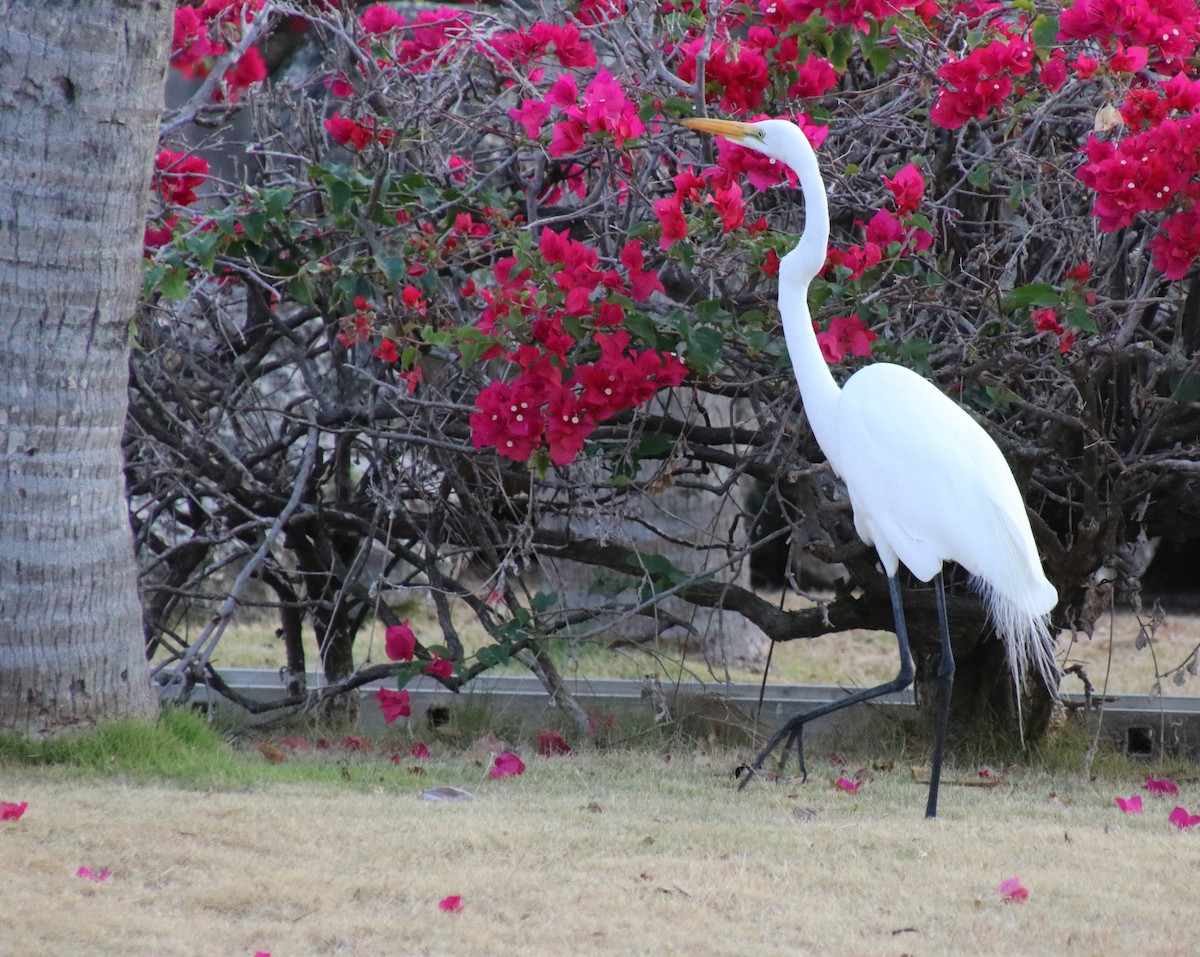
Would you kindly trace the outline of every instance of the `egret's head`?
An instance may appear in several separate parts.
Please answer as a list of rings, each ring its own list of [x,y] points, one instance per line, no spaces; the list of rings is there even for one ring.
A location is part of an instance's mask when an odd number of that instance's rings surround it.
[[[797,135],[804,139],[802,131],[794,124],[786,120],[765,120],[750,122],[702,118],[689,118],[682,120],[683,125],[695,130],[721,136],[737,144],[764,154],[772,159],[787,160],[794,149]]]

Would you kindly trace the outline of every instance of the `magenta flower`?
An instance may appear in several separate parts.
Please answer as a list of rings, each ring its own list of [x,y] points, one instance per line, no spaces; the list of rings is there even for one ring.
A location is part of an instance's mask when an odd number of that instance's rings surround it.
[[[916,211],[919,207],[924,195],[925,181],[917,166],[912,162],[899,169],[893,178],[883,177],[884,184],[892,193],[896,203],[897,213],[902,215]]]
[[[490,771],[490,776],[494,779],[498,779],[523,774],[525,770],[525,765],[518,756],[510,752],[505,752],[495,757],[494,764]]]
[[[1019,877],[1014,876],[1004,880],[998,885],[996,892],[1002,899],[1004,903],[1020,903],[1026,901],[1029,896],[1029,891],[1021,883]]]
[[[399,692],[381,688],[373,697],[379,703],[382,714],[386,723],[390,724],[398,718],[411,716],[410,696],[406,689]]]
[[[1127,799],[1119,797],[1115,798],[1116,803],[1123,813],[1130,814],[1141,814],[1143,811],[1143,805],[1141,795],[1136,795]]]
[[[866,356],[871,352],[871,344],[878,336],[867,328],[854,312],[846,317],[836,317],[831,321],[829,330],[818,334],[817,338],[826,361],[832,364],[840,362],[845,355]]]
[[[1176,806],[1168,817],[1169,822],[1181,830],[1188,829],[1200,823],[1200,815],[1191,815],[1182,807]]]
[[[458,895],[444,897],[439,903],[439,909],[444,912],[453,913],[461,912],[463,908],[462,896]]]
[[[857,792],[862,786],[863,781],[851,781],[842,776],[835,783],[836,787],[846,792],[853,793]]]
[[[430,752],[426,744],[422,742],[412,744],[409,750],[412,757],[418,760],[425,761],[430,760],[431,756]]]
[[[389,626],[385,633],[385,653],[390,660],[399,661],[411,661],[414,655],[416,640],[415,635],[406,620],[399,625]]]
[[[0,801],[0,821],[7,820],[17,820],[21,818],[27,807],[28,802],[22,802],[19,804]]]
[[[550,114],[551,106],[547,103],[526,98],[520,108],[513,108],[508,111],[508,115],[516,122],[520,124],[527,136],[531,139],[536,139],[539,135],[543,124]]]
[[[107,868],[103,869],[98,873],[85,866],[81,866],[76,873],[77,877],[96,883],[104,882],[111,875],[111,871]]]
[[[441,658],[436,650],[433,654],[433,660],[425,667],[424,672],[434,677],[445,679],[450,678],[454,672],[454,666],[453,661]]]
[[[557,730],[547,729],[540,734],[538,740],[538,750],[540,755],[547,756],[571,753],[571,746]]]
[[[1178,795],[1178,788],[1172,780],[1168,779],[1155,779],[1148,776],[1143,788],[1152,793],[1157,793],[1174,795]]]

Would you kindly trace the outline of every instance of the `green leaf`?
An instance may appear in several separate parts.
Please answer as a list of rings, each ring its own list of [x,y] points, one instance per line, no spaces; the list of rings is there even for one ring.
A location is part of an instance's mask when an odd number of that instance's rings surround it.
[[[384,275],[387,282],[392,285],[398,284],[407,274],[407,266],[404,259],[398,256],[381,254],[375,257],[376,265]]]
[[[315,306],[315,286],[307,276],[301,275],[291,280],[288,285],[289,296],[297,302],[304,305]]]
[[[203,269],[211,273],[214,267],[217,248],[221,240],[220,234],[213,230],[205,232],[197,232],[188,236],[183,245],[186,250],[196,256]]]
[[[1085,302],[1078,302],[1066,312],[1065,320],[1069,327],[1085,332],[1096,333],[1098,329]]]
[[[707,324],[722,324],[732,318],[729,312],[722,307],[720,301],[716,299],[700,301],[695,307],[695,316],[699,322]]]
[[[476,654],[477,663],[490,668],[506,664],[510,659],[512,651],[508,643],[501,642],[481,647]]]
[[[833,31],[830,40],[830,51],[827,57],[837,72],[842,73],[847,69],[848,59],[853,50],[853,34],[846,27],[839,27]]]
[[[1003,308],[1009,312],[1028,307],[1049,307],[1057,305],[1060,300],[1060,295],[1053,287],[1045,283],[1034,283],[1014,288],[1003,298]]]
[[[669,454],[675,447],[676,442],[673,437],[660,433],[653,433],[643,436],[633,454],[637,459],[648,458],[661,458]]]
[[[167,270],[161,282],[161,288],[163,296],[174,301],[181,301],[187,297],[189,289],[187,270],[172,267]]]
[[[640,312],[628,312],[625,318],[624,326],[634,337],[647,345],[657,349],[662,348],[661,339],[653,322],[649,317]],[[576,336],[577,340],[584,337]]]
[[[892,51],[889,47],[881,46],[875,46],[867,55],[867,59],[876,75],[884,73],[892,61],[893,57]]]
[[[721,358],[724,350],[724,336],[717,330],[708,326],[699,326],[689,330],[686,335],[686,360],[688,365],[701,371],[711,371]]]
[[[687,573],[677,568],[666,557],[656,554],[644,554],[627,556],[626,564],[634,569],[643,571],[654,581],[668,583],[671,587],[684,581],[689,577]]]
[[[251,243],[260,244],[265,236],[267,217],[260,211],[254,210],[244,213],[239,220],[243,229],[243,234]]]
[[[1049,49],[1057,46],[1057,35],[1059,28],[1059,20],[1057,15],[1041,14],[1034,19],[1032,26],[1031,37],[1036,47],[1043,49]]]
[[[558,601],[559,596],[557,592],[551,592],[547,593],[539,591],[534,594],[530,600],[530,606],[535,613],[542,614],[550,610]]]

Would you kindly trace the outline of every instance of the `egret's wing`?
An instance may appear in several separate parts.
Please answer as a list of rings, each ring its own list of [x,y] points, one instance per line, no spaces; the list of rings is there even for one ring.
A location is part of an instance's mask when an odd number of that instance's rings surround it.
[[[1042,576],[1023,503],[1009,467],[992,439],[967,413],[920,376],[902,367],[879,363],[861,370],[847,382],[838,405],[839,446],[837,463],[855,508],[856,520],[877,544],[884,543],[920,580],[930,580],[945,560],[953,560],[1000,591],[1015,590],[1030,573],[1031,561]]]

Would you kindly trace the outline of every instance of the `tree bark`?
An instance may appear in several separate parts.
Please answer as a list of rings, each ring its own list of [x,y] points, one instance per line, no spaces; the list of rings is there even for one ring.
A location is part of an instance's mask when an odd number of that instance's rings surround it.
[[[171,31],[171,3],[154,0],[77,0],[48,5],[27,0],[0,0],[0,241],[0,731],[39,738],[118,717],[149,715],[156,709],[146,661],[122,465],[121,443],[126,407],[130,326],[139,289],[143,231]]]

